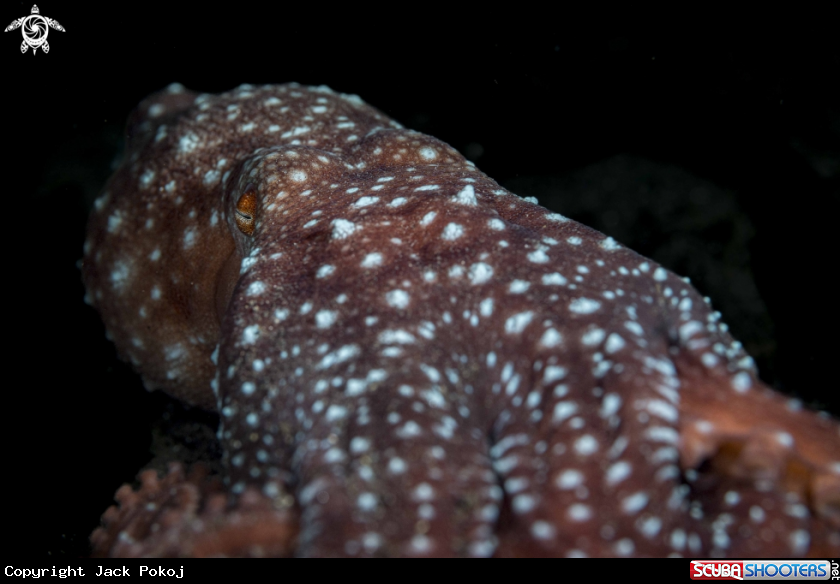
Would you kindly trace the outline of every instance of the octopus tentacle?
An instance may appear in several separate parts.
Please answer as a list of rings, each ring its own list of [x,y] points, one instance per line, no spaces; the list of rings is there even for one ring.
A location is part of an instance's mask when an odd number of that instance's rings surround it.
[[[165,477],[159,478],[153,469],[140,474],[141,488],[135,492],[126,484],[115,494],[120,507],[110,507],[103,516],[104,527],[97,528],[90,537],[95,557],[211,557],[221,555],[256,556],[291,556],[298,530],[296,513],[287,505],[275,505],[255,490],[246,491],[235,504],[231,503],[218,477],[210,478],[206,467],[197,463],[187,475],[180,464],[172,463]]]

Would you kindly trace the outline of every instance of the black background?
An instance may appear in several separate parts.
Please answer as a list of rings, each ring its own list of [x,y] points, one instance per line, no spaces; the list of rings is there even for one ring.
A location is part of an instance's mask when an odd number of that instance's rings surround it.
[[[129,368],[118,362],[95,312],[85,305],[78,269],[87,211],[120,154],[122,126],[130,110],[146,95],[176,81],[195,91],[220,92],[240,85],[296,81],[356,94],[407,126],[441,138],[474,159],[480,169],[521,195],[538,195],[542,203],[603,231],[691,279],[722,311],[733,332],[754,353],[765,381],[814,405],[840,414],[836,375],[839,333],[837,313],[838,164],[840,160],[840,111],[837,85],[840,55],[826,15],[814,14],[799,28],[787,17],[774,24],[728,15],[633,14],[505,11],[456,16],[452,8],[399,3],[386,10],[318,5],[302,13],[282,5],[228,4],[215,11],[202,4],[181,13],[168,3],[110,4],[97,8],[53,1],[39,4],[42,14],[58,20],[67,32],[49,31],[50,53],[20,54],[21,30],[0,34],[3,112],[4,273],[5,306],[3,488],[11,555],[87,555],[86,539],[121,483],[130,481],[149,458],[150,429],[167,406],[162,396],[147,394]],[[30,13],[31,3],[5,2],[0,9],[0,26]]]

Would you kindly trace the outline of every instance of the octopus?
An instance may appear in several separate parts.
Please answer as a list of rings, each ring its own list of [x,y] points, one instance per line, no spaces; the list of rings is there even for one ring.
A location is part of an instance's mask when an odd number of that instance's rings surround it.
[[[176,84],[143,100],[128,120],[126,159],[106,185],[90,218],[82,265],[88,301],[99,313],[122,358],[133,364],[149,390],[160,389],[188,403],[219,412],[224,471],[220,478],[175,463],[164,477],[146,470],[138,490],[123,485],[92,538],[95,554],[105,556],[688,556],[692,557],[837,556],[840,551],[840,423],[763,385],[752,361],[710,304],[689,282],[598,232],[509,192],[442,141],[404,128],[355,96],[295,84],[241,87],[221,95],[196,94]]]

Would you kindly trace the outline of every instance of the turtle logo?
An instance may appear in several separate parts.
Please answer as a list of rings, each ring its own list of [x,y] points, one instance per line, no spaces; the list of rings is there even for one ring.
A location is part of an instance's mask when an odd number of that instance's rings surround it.
[[[21,45],[21,52],[25,53],[30,46],[36,54],[38,48],[41,47],[44,53],[48,53],[50,48],[47,39],[49,27],[64,32],[65,30],[57,21],[40,15],[37,5],[33,5],[30,15],[22,18],[16,19],[6,28],[4,33],[22,27],[23,42]]]

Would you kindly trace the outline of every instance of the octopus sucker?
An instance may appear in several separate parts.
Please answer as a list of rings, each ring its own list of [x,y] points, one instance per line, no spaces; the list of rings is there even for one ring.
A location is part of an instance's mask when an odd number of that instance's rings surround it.
[[[128,152],[90,218],[83,267],[86,288],[121,356],[133,364],[149,389],[161,389],[185,402],[219,412],[224,471],[220,479],[175,464],[164,478],[146,471],[137,492],[123,486],[91,540],[100,556],[651,556],[732,557],[837,555],[840,550],[840,425],[835,418],[796,407],[761,382],[750,358],[700,293],[676,275],[598,232],[505,190],[443,141],[404,128],[354,96],[289,84],[241,88],[219,95],[196,94],[175,86],[144,99],[128,121]]]

